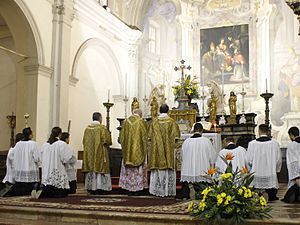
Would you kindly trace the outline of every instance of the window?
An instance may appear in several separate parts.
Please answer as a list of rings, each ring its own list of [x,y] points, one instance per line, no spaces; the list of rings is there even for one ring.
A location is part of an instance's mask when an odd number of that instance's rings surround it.
[[[154,25],[150,23],[149,28],[149,38],[148,47],[148,51],[155,54],[159,54],[160,52],[160,48],[159,33],[159,29]]]

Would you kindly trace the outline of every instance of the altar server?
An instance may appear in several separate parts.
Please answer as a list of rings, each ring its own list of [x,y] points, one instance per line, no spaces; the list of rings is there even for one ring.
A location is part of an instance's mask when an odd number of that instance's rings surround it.
[[[12,157],[10,157],[13,152],[14,147],[11,147],[8,152],[7,156],[6,165],[6,174],[2,182],[4,184],[2,188],[1,186],[0,195],[1,197],[5,195],[10,189],[15,182],[13,171],[13,164],[12,160],[9,159]],[[17,133],[15,137],[15,144],[22,140],[24,137],[22,133]]]
[[[289,137],[292,142],[288,144],[286,155],[287,164],[289,181],[289,187],[290,187],[296,183],[299,187],[300,183],[300,144],[299,129],[296,127],[291,127],[288,131]]]
[[[61,128],[57,127],[53,127],[48,142],[43,145],[41,149],[42,167],[42,188],[41,197],[64,197],[68,195],[68,190],[70,189],[68,176],[65,164],[72,164],[76,162],[76,158],[73,151],[69,147],[65,142],[58,139],[61,134]],[[33,198],[39,198],[38,190],[35,197],[33,191],[32,195]]]
[[[13,196],[30,195],[30,194],[36,183],[40,181],[39,172],[39,168],[40,160],[38,151],[38,147],[36,142],[31,140],[33,138],[33,134],[31,129],[30,127],[24,128],[22,132],[24,137],[23,140],[18,142],[12,150],[7,159],[12,162],[13,174],[14,179],[15,183],[11,188],[6,194],[5,196]]]
[[[288,188],[289,188],[284,197],[283,200],[284,201],[288,203],[292,203],[300,200],[299,198],[300,192],[300,144],[299,129],[296,127],[291,127],[288,131],[289,137],[292,142],[288,144],[286,155],[288,174]]]
[[[226,147],[220,151],[216,161],[216,165],[215,166],[218,170],[220,173],[224,173],[226,171],[227,165],[224,161],[225,158],[227,154],[231,154],[233,158],[230,160],[232,167],[233,171],[241,170],[242,168],[246,166],[246,158],[245,160],[246,153],[246,149],[240,146],[236,146],[232,137],[228,137],[224,139]]]
[[[6,165],[6,174],[2,182],[5,183],[10,184],[14,184],[15,182],[15,180],[13,174],[13,163],[11,159],[10,161],[11,156],[13,153],[13,151],[14,147],[11,147],[8,152],[7,156]],[[15,144],[22,140],[23,140],[24,136],[22,133],[17,133],[15,137]]]
[[[252,185],[257,189],[263,189],[267,192],[269,201],[276,200],[278,199],[276,195],[279,187],[278,184],[277,174],[275,174],[280,172],[282,160],[280,147],[278,142],[268,137],[269,127],[263,123],[259,127],[259,138],[250,142],[248,148],[246,155],[246,159],[247,163],[250,167],[250,172],[254,174],[254,179]]]
[[[142,190],[148,187],[147,173],[146,166],[146,154],[147,132],[147,127],[146,123],[142,118],[142,111],[139,109],[134,109],[133,114],[129,118],[124,121],[120,134],[120,142],[122,146],[122,153],[123,159],[121,165],[121,169],[119,183],[120,187],[131,192],[130,195],[138,195],[142,194]]]
[[[196,123],[194,126],[194,134],[189,138],[185,140],[182,146],[182,150],[181,157],[182,155],[181,176],[181,182],[185,182],[183,183],[182,198],[189,198],[189,189],[187,186],[187,182],[192,184],[201,182],[203,184],[211,183],[211,180],[207,179],[206,174],[210,167],[212,167],[215,161],[216,153],[214,148],[211,142],[208,138],[202,136],[203,128],[201,123]],[[194,186],[195,190],[198,191],[196,187]]]
[[[69,182],[69,184],[70,188],[68,192],[69,194],[73,194],[76,193],[77,185],[77,179],[76,174],[75,163],[69,163],[65,164],[67,174]],[[65,143],[69,144],[70,138],[70,134],[67,132],[63,132],[60,137],[60,140],[65,142]],[[74,155],[75,157],[75,153],[72,149]]]

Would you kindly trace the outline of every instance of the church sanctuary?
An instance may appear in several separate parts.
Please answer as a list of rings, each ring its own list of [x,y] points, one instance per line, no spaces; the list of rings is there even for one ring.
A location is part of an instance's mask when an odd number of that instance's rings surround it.
[[[300,224],[300,12],[300,0],[0,0],[0,225],[161,225],[165,224],[176,225],[228,224],[261,225]]]

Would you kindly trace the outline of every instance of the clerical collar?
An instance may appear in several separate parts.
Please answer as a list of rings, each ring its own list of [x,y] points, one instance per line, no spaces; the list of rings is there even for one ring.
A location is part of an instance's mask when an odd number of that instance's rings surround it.
[[[160,113],[159,117],[162,118],[168,117],[168,114],[166,113]]]
[[[94,121],[96,120],[92,121],[92,123],[90,124],[95,125],[100,125],[100,122],[98,121]]]
[[[271,138],[266,135],[261,135],[260,137],[255,140],[261,142],[266,142],[271,140]]]
[[[197,138],[202,137],[202,134],[198,132],[196,132],[190,137],[193,138]]]
[[[232,142],[230,142],[225,149],[231,150],[236,148],[237,146]]]
[[[298,143],[300,143],[300,137],[299,136],[295,138],[294,141]]]

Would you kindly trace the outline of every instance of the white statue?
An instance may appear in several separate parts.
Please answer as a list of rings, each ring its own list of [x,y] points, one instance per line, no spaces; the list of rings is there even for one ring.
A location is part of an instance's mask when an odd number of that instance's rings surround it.
[[[208,85],[210,95],[215,97],[214,98],[216,99],[217,107],[217,114],[221,114],[224,109],[222,103],[222,98],[224,102],[224,96],[222,96],[222,92],[220,87],[219,86],[214,80],[211,80],[207,82],[207,87]],[[209,97],[208,102],[210,102],[211,97],[210,99]]]
[[[280,76],[281,80],[279,81],[281,85],[286,84],[289,90],[289,94],[291,99],[291,110],[295,112],[299,112],[300,110],[300,55],[296,53],[294,49],[290,49],[289,52],[291,56],[290,57],[285,65],[281,68],[280,72]]]

